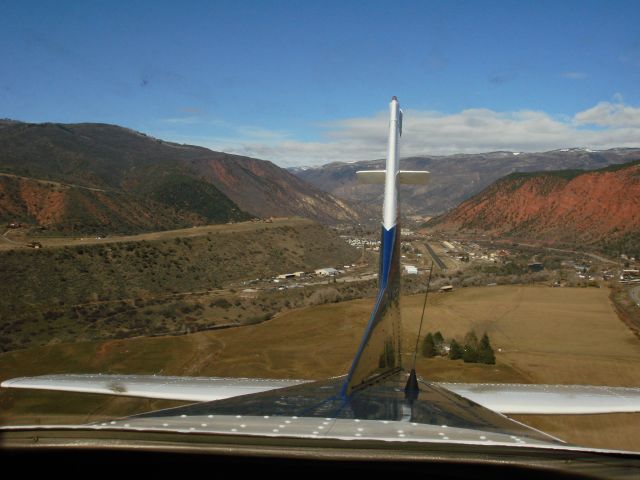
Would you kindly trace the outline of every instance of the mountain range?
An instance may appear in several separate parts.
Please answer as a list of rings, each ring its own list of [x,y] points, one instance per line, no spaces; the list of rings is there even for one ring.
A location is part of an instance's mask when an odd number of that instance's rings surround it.
[[[405,170],[428,170],[432,173],[429,185],[421,186],[402,187],[401,196],[403,214],[437,215],[443,213],[478,193],[498,179],[514,172],[550,171],[564,169],[591,170],[640,159],[640,149],[622,148],[600,151],[575,148],[536,153],[496,152],[477,154],[461,154],[442,157],[438,156],[426,156],[403,158],[400,167]],[[356,170],[384,169],[384,160],[375,160],[350,163],[337,162],[317,167],[289,169],[302,179],[335,196],[349,202],[358,202],[375,207],[377,212],[382,202],[383,191],[381,185],[362,185],[357,183]]]
[[[120,233],[177,228],[197,224],[246,220],[253,217],[286,216],[300,216],[327,223],[356,220],[360,215],[350,206],[267,161],[212,151],[206,148],[163,141],[132,130],[113,125],[92,123],[72,124],[49,123],[37,124],[3,120],[0,124],[0,221],[36,224],[57,231],[105,231]]]
[[[0,221],[41,225],[55,232],[93,232],[126,233],[169,229],[201,224],[247,220],[253,217],[300,216],[327,223],[379,220],[382,186],[356,184],[356,170],[383,169],[383,160],[349,163],[334,163],[315,168],[284,170],[267,161],[212,151],[206,148],[168,142],[119,126],[103,124],[35,124],[0,119]],[[432,223],[442,229],[482,230],[501,235],[566,241],[603,242],[608,238],[633,238],[640,229],[636,167],[640,149],[615,149],[607,150],[566,149],[540,153],[499,152],[441,157],[412,157],[401,160],[403,170],[431,170],[430,185],[402,187],[403,212],[430,216],[452,210]]]
[[[447,213],[428,222],[427,226],[433,229],[461,233],[467,232],[489,234],[496,237],[532,240],[550,244],[594,245],[612,253],[628,252],[640,254],[640,159],[632,162],[591,171],[575,170],[548,171],[509,174]]]

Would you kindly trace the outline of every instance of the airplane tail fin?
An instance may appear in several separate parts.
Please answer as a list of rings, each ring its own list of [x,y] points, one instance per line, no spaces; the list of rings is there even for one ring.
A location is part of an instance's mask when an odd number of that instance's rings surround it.
[[[369,183],[384,183],[385,187],[378,276],[379,288],[374,308],[357,352],[342,390],[343,394],[350,395],[353,391],[367,386],[390,374],[402,369],[401,321],[400,314],[400,222],[398,192],[400,183],[417,184],[427,183],[429,172],[399,171],[398,142],[402,128],[402,115],[397,98],[393,96],[390,106],[389,140],[385,171],[358,172],[359,180]]]

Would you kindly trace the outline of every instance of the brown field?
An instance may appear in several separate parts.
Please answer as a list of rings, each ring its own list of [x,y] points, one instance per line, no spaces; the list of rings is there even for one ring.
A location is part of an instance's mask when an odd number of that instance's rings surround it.
[[[423,332],[440,330],[446,338],[461,337],[469,330],[488,333],[497,356],[497,365],[466,364],[441,358],[431,359],[419,358],[417,372],[428,380],[441,381],[549,383],[624,386],[640,386],[640,342],[618,318],[610,306],[607,289],[585,288],[553,288],[537,286],[506,286],[461,289],[450,294],[431,294]],[[262,324],[174,337],[141,338],[56,345],[0,354],[0,380],[17,376],[64,372],[145,373],[212,376],[239,376],[273,378],[319,378],[346,373],[374,301],[366,299],[290,311]],[[174,404],[165,402],[69,394],[2,390],[0,394],[0,424],[96,420]],[[565,416],[522,416],[518,419],[574,443],[596,446],[640,451],[640,414]],[[416,295],[403,298],[404,350],[414,346],[423,297]],[[410,362],[411,353],[405,353],[405,365]]]

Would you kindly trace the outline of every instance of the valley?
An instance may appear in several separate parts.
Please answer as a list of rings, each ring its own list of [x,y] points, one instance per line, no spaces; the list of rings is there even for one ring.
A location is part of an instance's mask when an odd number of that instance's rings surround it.
[[[26,124],[9,121],[0,127],[0,146],[7,153],[0,163],[0,219],[6,222],[0,241],[0,378],[67,372],[318,379],[346,373],[370,313],[378,282],[380,187],[356,187],[350,183],[356,168],[375,167],[376,161],[295,172],[301,179],[269,162],[164,141],[108,124]],[[436,183],[401,192],[408,216],[401,231],[404,345],[415,345],[424,293],[430,296],[423,334],[440,332],[446,340],[460,341],[469,332],[489,335],[497,357],[495,365],[417,356],[417,374],[432,381],[640,386],[640,314],[633,296],[638,264],[637,165],[637,149],[591,152],[575,150],[516,155],[509,152],[404,160],[404,168],[431,169]],[[181,402],[100,397],[95,395],[1,390],[0,424],[89,422],[173,406]],[[517,416],[521,421],[576,443],[606,448],[639,449],[638,414],[580,416]],[[556,160],[575,170],[550,171]],[[467,200],[447,214],[424,221],[463,200]],[[404,363],[411,361],[412,351],[405,351]],[[498,175],[520,170],[492,183]],[[578,169],[605,167],[588,173]],[[333,193],[324,193],[305,180]]]

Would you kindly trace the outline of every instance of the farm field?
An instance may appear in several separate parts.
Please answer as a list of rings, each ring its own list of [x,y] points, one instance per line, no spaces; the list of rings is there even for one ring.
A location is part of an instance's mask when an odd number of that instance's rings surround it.
[[[445,338],[461,338],[472,328],[479,336],[486,331],[496,352],[497,365],[465,364],[460,360],[418,358],[417,371],[422,377],[436,381],[548,383],[623,386],[640,386],[640,342],[618,318],[609,302],[607,289],[587,288],[553,288],[538,286],[467,287],[448,294],[431,294],[422,333],[441,331]],[[132,373],[167,375],[319,379],[347,372],[374,300],[364,299],[288,311],[260,324],[172,337],[138,338],[56,345],[9,352],[0,355],[0,380],[18,376],[72,372]],[[3,389],[0,393],[0,424],[80,422],[94,421],[177,404],[169,402],[47,392],[12,391]],[[522,416],[518,419],[570,442],[599,447],[640,450],[640,414],[579,416]],[[423,295],[403,297],[405,365],[409,364],[419,324]]]

